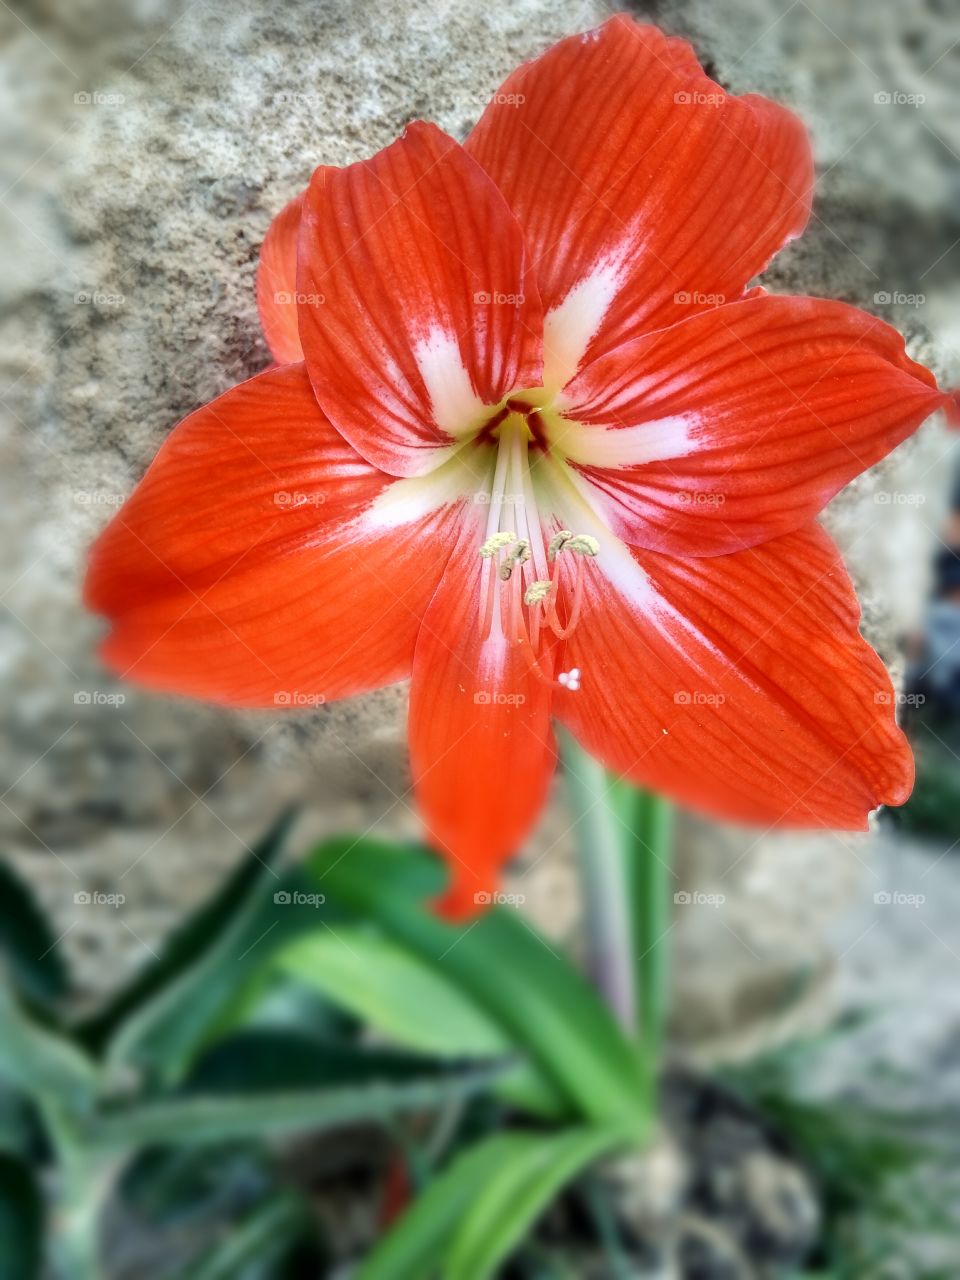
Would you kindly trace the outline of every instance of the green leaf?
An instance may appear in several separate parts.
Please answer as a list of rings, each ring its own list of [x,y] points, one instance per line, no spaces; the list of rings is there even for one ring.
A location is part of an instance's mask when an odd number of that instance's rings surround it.
[[[197,1063],[182,1088],[187,1094],[252,1093],[313,1089],[380,1080],[406,1080],[450,1076],[454,1069],[449,1062],[398,1050],[325,1040],[315,1036],[278,1028],[251,1028],[225,1038],[205,1053]],[[466,1048],[463,1057],[474,1056]]]
[[[184,1272],[181,1266],[176,1270],[176,1280],[244,1280],[248,1276],[264,1277],[275,1274],[274,1265],[289,1251],[295,1240],[309,1228],[309,1216],[306,1204],[300,1196],[285,1191],[270,1197],[253,1209],[242,1223],[235,1224],[227,1236]]]
[[[218,1029],[248,978],[272,956],[276,948],[316,922],[316,907],[298,904],[295,897],[303,879],[298,871],[280,879],[269,864],[276,855],[284,830],[279,826],[254,852],[247,871],[246,892],[232,901],[229,917],[220,921],[214,937],[184,966],[180,966],[118,1028],[108,1047],[107,1060],[110,1066],[133,1063],[141,1066],[160,1082],[169,1085],[184,1077],[195,1057]]]
[[[73,1110],[84,1110],[91,1104],[97,1084],[97,1073],[94,1065],[69,1041],[35,1020],[21,1007],[9,986],[0,982],[0,1076],[9,1084],[26,1094],[42,1106],[52,1103]]]
[[[461,989],[407,947],[367,928],[353,926],[298,939],[277,957],[278,968],[315,988],[395,1042],[415,1050],[440,1056],[505,1059],[517,1050],[498,1022]],[[497,1086],[497,1092],[513,1104],[546,1116],[562,1116],[566,1109],[564,1097],[545,1075],[524,1062],[504,1076]]]
[[[38,1280],[41,1273],[43,1220],[44,1214],[41,1194],[30,1167],[19,1160],[0,1154],[0,1280]]]
[[[461,1154],[418,1198],[360,1266],[354,1280],[425,1280],[436,1276],[444,1248],[455,1226],[462,1218],[478,1191],[522,1143],[523,1135],[502,1133],[495,1135]]]
[[[477,1191],[445,1254],[444,1274],[463,1280],[487,1280],[518,1246],[565,1185],[603,1154],[628,1145],[632,1135],[620,1126],[604,1128],[584,1127],[547,1135],[533,1134],[516,1135],[519,1140]]]
[[[338,1129],[350,1123],[381,1121],[412,1111],[427,1110],[488,1090],[498,1071],[486,1066],[425,1078],[324,1089],[208,1096],[174,1096],[118,1109],[100,1117],[88,1127],[85,1140],[99,1151],[126,1150],[147,1144],[186,1145],[221,1142],[271,1134]]]
[[[344,841],[333,840],[314,851],[309,863],[319,887],[332,899],[373,920],[392,938],[466,995],[499,1024],[511,1045],[525,1051],[586,1119],[600,1123],[630,1118],[639,1135],[646,1131],[650,1117],[645,1101],[645,1063],[579,973],[534,932],[516,912],[495,908],[462,928],[443,923],[425,910],[415,896],[398,885],[395,872],[396,850],[372,839],[354,843],[345,857]]]
[[[181,925],[165,944],[158,959],[145,966],[106,1006],[79,1028],[78,1033],[92,1049],[99,1050],[112,1038],[126,1018],[152,998],[174,983],[208,952],[217,939],[231,924],[250,899],[260,894],[268,878],[273,880],[267,869],[272,866],[282,849],[294,817],[291,812],[285,812],[246,859],[242,861],[210,900]]]
[[[493,1274],[497,1266],[514,1250],[563,1185],[599,1156],[628,1142],[632,1132],[618,1126],[601,1128],[579,1127],[555,1134],[510,1132],[493,1135],[461,1154],[422,1194],[362,1264],[355,1280],[431,1280],[438,1275],[458,1280],[477,1280]]]
[[[23,997],[40,1005],[48,1005],[62,997],[66,993],[69,983],[67,969],[57,948],[55,937],[30,888],[11,865],[0,861],[0,955],[5,961],[12,981]]]
[[[495,1021],[441,974],[403,946],[368,929],[354,926],[301,938],[284,949],[277,958],[279,968],[314,987],[396,1041],[425,1052],[455,1056],[504,1056],[512,1048]]]

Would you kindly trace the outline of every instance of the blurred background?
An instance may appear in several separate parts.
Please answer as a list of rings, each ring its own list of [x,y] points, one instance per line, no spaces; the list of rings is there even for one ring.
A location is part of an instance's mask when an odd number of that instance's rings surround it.
[[[416,836],[406,759],[404,687],[301,715],[241,714],[160,698],[114,683],[94,657],[100,626],[79,604],[85,549],[133,487],[174,422],[269,361],[253,304],[257,253],[270,220],[320,163],[347,164],[386,146],[412,118],[426,117],[462,139],[507,71],[562,36],[604,20],[611,6],[562,0],[429,0],[330,2],[13,0],[0,6],[3,272],[0,276],[0,603],[0,652],[5,692],[0,730],[0,851],[35,895],[72,970],[71,1007],[90,1010],[159,954],[175,925],[219,886],[287,802],[301,804],[295,847],[337,830]],[[765,836],[680,815],[671,922],[671,1042],[680,1060],[769,1084],[792,1045],[816,1043],[801,1075],[817,1101],[820,1147],[852,1105],[893,1118],[909,1136],[918,1109],[938,1110],[943,1148],[896,1167],[893,1193],[852,1171],[855,1232],[870,1240],[870,1262],[843,1274],[911,1279],[957,1275],[960,1198],[960,968],[960,450],[938,418],[832,503],[824,520],[840,544],[864,602],[863,631],[893,670],[920,769],[915,797],[867,835]],[[796,109],[812,133],[818,179],[815,212],[805,236],[782,253],[764,280],[771,290],[840,297],[894,322],[946,387],[960,382],[960,7],[952,0],[839,4],[823,0],[654,0],[622,7],[690,40],[709,73],[732,92],[760,91]],[[558,775],[549,811],[510,875],[536,927],[577,953],[580,907],[564,778]],[[756,1191],[759,1208],[812,1244],[828,1209],[809,1210],[777,1181]],[[150,1228],[117,1222],[112,1275],[158,1275]],[[689,1263],[678,1274],[704,1277],[800,1274],[774,1262]]]

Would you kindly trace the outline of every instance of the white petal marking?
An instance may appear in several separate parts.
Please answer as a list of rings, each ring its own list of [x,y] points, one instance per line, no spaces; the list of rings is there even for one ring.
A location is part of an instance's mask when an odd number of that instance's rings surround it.
[[[700,424],[700,415],[692,412],[630,426],[618,427],[584,424],[562,419],[551,432],[550,442],[560,450],[569,461],[599,467],[618,468],[682,457],[694,452],[697,447],[696,429]]]
[[[433,327],[426,337],[416,342],[414,356],[428,393],[436,424],[452,438],[459,437],[484,419],[484,406],[474,389],[469,372],[464,365],[457,339],[441,328]]]
[[[575,375],[590,342],[599,329],[603,319],[622,283],[626,250],[611,252],[600,260],[590,273],[582,278],[571,288],[562,301],[547,313],[544,324],[544,385],[548,390],[558,391]]]

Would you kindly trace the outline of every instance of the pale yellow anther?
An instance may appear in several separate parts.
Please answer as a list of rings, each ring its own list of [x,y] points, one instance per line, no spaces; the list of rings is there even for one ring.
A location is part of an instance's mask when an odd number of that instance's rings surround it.
[[[555,560],[557,556],[563,549],[566,544],[573,536],[572,531],[564,529],[559,531],[550,541],[548,547],[548,556],[551,561]]]
[[[597,539],[591,535],[579,534],[567,540],[562,549],[593,557],[598,556],[600,549],[600,545]]]
[[[537,580],[530,584],[524,595],[524,603],[529,606],[539,603],[546,599],[549,595],[552,589],[553,584],[548,580]]]
[[[482,558],[490,558],[500,551],[516,542],[516,533],[512,531],[495,533],[484,542],[479,549],[479,553]]]

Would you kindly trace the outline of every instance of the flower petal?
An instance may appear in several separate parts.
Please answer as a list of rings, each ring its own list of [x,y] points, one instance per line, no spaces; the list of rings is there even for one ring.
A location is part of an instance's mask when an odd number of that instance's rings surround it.
[[[417,122],[409,126],[402,138],[371,159],[342,169],[321,168],[314,175],[305,201],[299,263],[300,333],[315,394],[332,422],[369,461],[394,475],[417,475],[439,464],[452,440],[483,423],[485,405],[495,405],[511,390],[540,383],[542,312],[519,226],[490,179],[459,145],[433,126]]]
[[[297,245],[304,197],[302,192],[287,204],[270,224],[262,246],[256,281],[256,295],[261,324],[268,347],[278,364],[302,361],[303,355],[298,329],[296,293]]]
[[[907,357],[902,337],[885,322],[845,304],[817,299],[764,296],[699,314],[686,322],[626,344],[587,366],[562,395],[568,416],[579,421],[557,429],[557,443],[588,479],[612,527],[628,542],[677,555],[717,554],[756,544],[806,524],[848,481],[886,455],[947,399],[930,372]]]
[[[103,647],[104,660],[119,674],[154,688],[235,705],[296,708],[377,687],[409,675],[418,627],[457,535],[456,503],[394,503],[395,491],[404,485],[374,470],[331,427],[316,404],[303,364],[271,368],[190,415],[169,437],[139,486],[93,547],[86,586],[87,605],[108,617],[113,628]]]
[[[736,298],[782,244],[802,231],[809,215],[813,173],[811,149],[803,126],[790,112],[759,96],[730,97],[701,71],[689,46],[619,14],[594,31],[570,37],[514,72],[494,96],[465,145],[500,187],[521,224],[534,260],[545,312],[546,386],[561,387],[589,355],[593,359],[631,338],[676,322],[685,313]]]
[[[555,748],[549,722],[551,691],[532,674],[524,649],[501,638],[482,640],[480,623],[482,523],[476,516],[464,526],[463,535],[426,614],[416,647],[410,701],[410,750],[417,801],[433,841],[448,860],[452,882],[443,906],[449,916],[462,917],[475,913],[497,889],[500,868],[524,840],[542,807],[555,762]]]
[[[858,633],[859,606],[839,554],[824,530],[812,525],[760,546],[725,556],[683,560],[606,543],[596,564],[609,578],[591,575],[580,626],[567,645],[567,659],[583,669],[579,693],[557,693],[555,711],[590,752],[616,771],[714,817],[774,825],[865,829],[867,813],[880,804],[903,804],[913,784],[911,750],[895,722],[895,696],[883,664]]]

